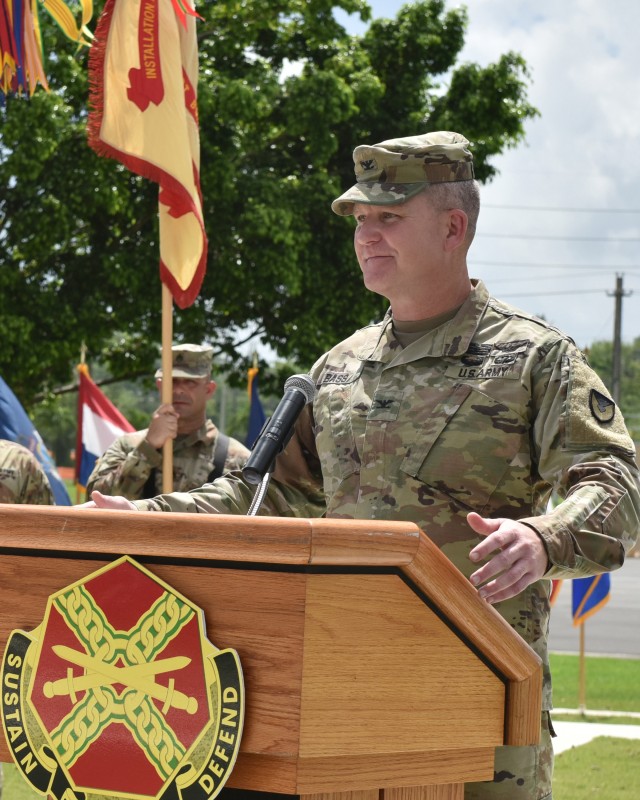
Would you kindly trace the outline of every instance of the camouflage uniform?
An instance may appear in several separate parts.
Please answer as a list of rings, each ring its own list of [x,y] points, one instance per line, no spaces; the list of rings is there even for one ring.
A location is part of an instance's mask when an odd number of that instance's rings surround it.
[[[467,577],[479,568],[468,557],[480,539],[467,524],[466,515],[473,510],[485,517],[519,520],[538,532],[548,553],[546,577],[494,607],[540,656],[544,666],[543,709],[540,745],[529,747],[501,747],[496,750],[494,781],[465,785],[465,800],[550,800],[553,759],[550,724],[551,684],[547,651],[550,578],[575,578],[619,568],[639,533],[640,495],[635,450],[619,410],[572,340],[547,323],[491,297],[482,282],[474,282],[472,291],[454,316],[403,347],[394,333],[391,313],[380,323],[360,330],[325,354],[310,371],[318,389],[312,408],[307,406],[298,420],[294,436],[278,460],[261,514],[290,516],[402,520],[416,522]],[[357,183],[331,204],[337,215],[353,214],[355,203],[387,206],[402,203],[435,183],[472,181],[473,167],[467,139],[453,132],[439,132],[358,147],[353,151]],[[187,494],[164,495],[135,505],[148,510],[245,514],[254,494],[238,475],[231,475]],[[547,514],[548,501],[554,489],[563,501]]]
[[[147,429],[133,433],[126,434],[116,440],[105,452],[97,462],[87,484],[87,494],[95,489],[107,495],[121,495],[131,499],[141,498],[148,479],[154,470],[155,490],[146,493],[148,497],[162,492],[162,450],[156,450],[145,440]],[[213,468],[213,456],[220,431],[210,419],[200,429],[189,434],[176,437],[173,443],[173,491],[184,492],[201,486],[206,483]],[[248,449],[237,440],[230,438],[224,466],[224,472],[240,469],[244,464],[249,454]]]
[[[19,444],[5,440],[0,440],[0,503],[21,504],[53,505],[55,501],[51,487],[44,471],[35,457],[27,448]],[[0,764],[0,799],[3,791],[3,775],[2,764]]]
[[[321,358],[310,372],[318,388],[312,411],[303,412],[290,445],[279,459],[262,513],[288,516],[410,520],[419,525],[467,577],[478,568],[467,557],[479,539],[467,525],[466,516],[471,509],[487,517],[504,517],[524,521],[541,534],[550,560],[546,578],[579,577],[619,568],[637,536],[640,507],[635,451],[621,416],[602,383],[571,340],[545,322],[493,299],[480,281],[454,318],[403,349],[393,334],[390,313],[381,324],[362,329]],[[521,793],[518,780],[541,785],[537,800],[549,797],[552,762],[548,714],[544,714],[541,748],[498,748],[496,759],[496,783],[467,785],[465,798],[520,798],[535,796]],[[541,580],[495,607],[542,658],[545,672],[543,710],[551,709],[551,686],[547,650],[550,580]],[[246,513],[253,493],[238,477],[229,476],[199,490],[137,503],[139,508],[162,511]],[[549,514],[545,513],[553,487],[566,499]],[[528,763],[521,770],[539,771],[528,780],[516,765],[519,758]]]
[[[19,444],[5,440],[0,440],[0,503],[25,504],[36,504],[51,505],[55,503],[51,487],[44,471],[35,457],[27,448]]]

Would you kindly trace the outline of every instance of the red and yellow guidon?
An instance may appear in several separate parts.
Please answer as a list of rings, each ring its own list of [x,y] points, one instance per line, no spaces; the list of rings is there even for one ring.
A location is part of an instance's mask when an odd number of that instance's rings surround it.
[[[218,650],[206,637],[202,611],[127,555],[49,598],[43,623],[32,632],[12,631],[2,662],[2,718],[5,735],[14,760],[27,781],[40,793],[59,800],[90,800],[94,797],[170,800],[210,800],[218,794],[233,768],[239,748],[244,716],[244,691],[241,667],[235,650]]]

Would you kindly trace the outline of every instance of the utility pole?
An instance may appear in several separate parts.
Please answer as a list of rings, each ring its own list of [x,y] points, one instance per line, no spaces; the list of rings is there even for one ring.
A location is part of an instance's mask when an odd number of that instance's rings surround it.
[[[620,406],[621,392],[621,339],[622,317],[622,298],[631,295],[631,291],[625,293],[623,286],[623,275],[617,275],[615,292],[606,294],[615,298],[614,331],[612,361],[612,398],[618,407]]]

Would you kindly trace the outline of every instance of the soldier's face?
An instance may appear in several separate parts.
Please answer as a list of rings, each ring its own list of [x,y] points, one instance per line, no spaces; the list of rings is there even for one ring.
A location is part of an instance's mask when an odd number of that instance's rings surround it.
[[[215,391],[216,385],[213,381],[203,378],[194,379],[174,377],[172,381],[172,404],[181,419],[201,418],[205,414],[207,401]],[[161,391],[161,381],[158,381],[159,388]]]
[[[394,297],[407,296],[419,296],[429,290],[429,285],[433,279],[441,280],[443,246],[448,230],[447,213],[436,209],[429,203],[425,194],[419,194],[403,204],[384,206],[357,204],[353,207],[356,226],[354,238],[355,250],[367,288],[388,298],[394,305]]]

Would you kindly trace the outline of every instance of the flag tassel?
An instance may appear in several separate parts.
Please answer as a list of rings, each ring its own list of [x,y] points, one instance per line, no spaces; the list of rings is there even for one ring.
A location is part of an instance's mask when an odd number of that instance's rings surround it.
[[[107,0],[98,21],[91,48],[89,52],[89,68],[88,72],[89,88],[89,105],[92,110],[88,117],[87,125],[88,141],[90,145],[98,155],[109,156],[107,145],[102,142],[99,137],[104,111],[104,67],[107,38],[113,12],[114,0]]]

